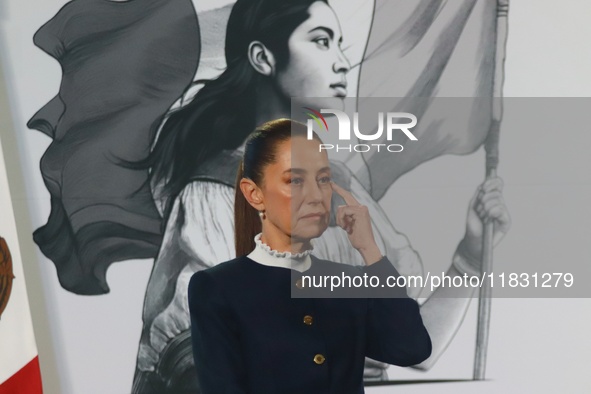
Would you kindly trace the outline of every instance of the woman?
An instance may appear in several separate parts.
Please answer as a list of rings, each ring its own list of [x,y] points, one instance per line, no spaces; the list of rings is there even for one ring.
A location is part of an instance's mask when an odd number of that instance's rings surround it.
[[[189,285],[189,297],[194,355],[201,393],[300,393],[304,392],[363,393],[363,372],[365,355],[395,365],[407,366],[419,363],[431,354],[431,341],[420,316],[418,304],[406,295],[405,289],[393,289],[392,298],[303,298],[292,298],[292,272],[298,271],[308,275],[337,274],[360,275],[356,268],[313,257],[311,240],[320,236],[328,228],[333,190],[342,196],[348,204],[339,207],[336,220],[365,262],[364,273],[380,277],[384,284],[388,276],[398,276],[398,272],[380,250],[374,238],[367,207],[362,205],[347,191],[333,183],[327,153],[319,151],[320,138],[306,140],[306,125],[280,118],[260,126],[248,139],[236,181],[235,214],[236,258],[194,274]]]

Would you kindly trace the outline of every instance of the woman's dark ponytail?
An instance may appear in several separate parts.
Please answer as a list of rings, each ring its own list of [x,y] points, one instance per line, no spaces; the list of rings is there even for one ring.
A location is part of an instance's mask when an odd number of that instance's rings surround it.
[[[241,180],[244,176],[243,161],[241,160],[235,183],[234,217],[235,223],[234,232],[236,256],[241,256],[249,253],[254,249],[255,245],[254,239],[255,235],[262,231],[262,224],[257,210],[249,204],[240,188],[240,184]]]

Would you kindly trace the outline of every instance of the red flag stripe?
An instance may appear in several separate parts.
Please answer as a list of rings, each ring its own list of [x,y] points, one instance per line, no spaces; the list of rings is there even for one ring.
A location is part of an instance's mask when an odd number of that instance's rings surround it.
[[[42,394],[42,386],[40,370],[38,359],[37,356],[26,365],[3,383],[0,384],[0,394]]]

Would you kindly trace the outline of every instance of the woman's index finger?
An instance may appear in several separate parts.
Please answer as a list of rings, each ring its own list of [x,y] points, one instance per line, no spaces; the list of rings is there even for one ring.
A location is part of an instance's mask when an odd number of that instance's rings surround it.
[[[333,181],[330,181],[333,191],[334,191],[342,197],[347,205],[361,205],[354,197],[351,192],[343,188],[337,184]]]

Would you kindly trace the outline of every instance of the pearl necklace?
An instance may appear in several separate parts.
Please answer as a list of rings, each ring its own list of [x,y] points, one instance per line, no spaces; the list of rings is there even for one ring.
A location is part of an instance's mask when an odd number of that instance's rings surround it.
[[[284,252],[280,252],[271,248],[270,246],[262,242],[261,238],[262,232],[257,234],[254,238],[255,244],[259,246],[268,253],[272,256],[282,258],[303,258],[311,254],[313,250],[313,246],[312,248],[299,253],[292,253],[288,251]]]

